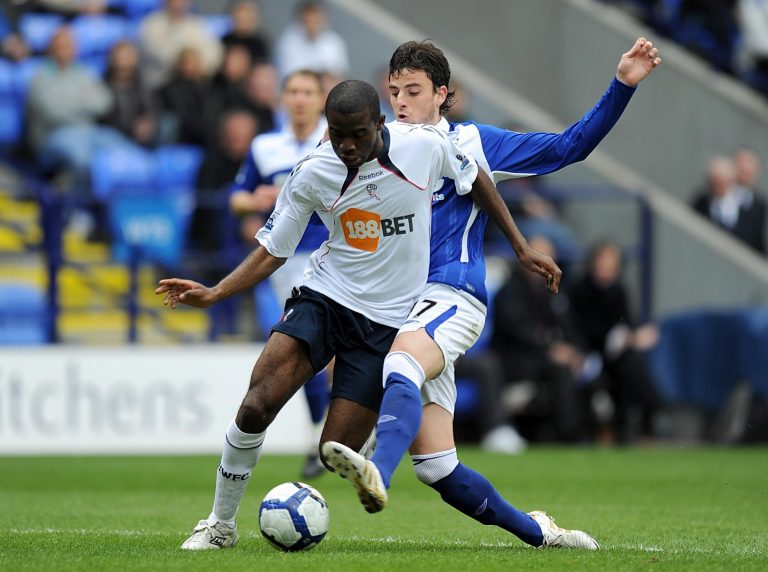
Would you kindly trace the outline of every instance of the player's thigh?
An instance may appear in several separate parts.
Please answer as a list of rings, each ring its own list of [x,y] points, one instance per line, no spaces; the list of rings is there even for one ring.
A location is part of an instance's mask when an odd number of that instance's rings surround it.
[[[439,374],[444,369],[445,363],[443,352],[434,340],[433,340],[423,328],[416,331],[400,332],[396,338],[391,348],[390,352],[405,352],[412,356],[419,364],[423,370],[426,379],[431,379]]]
[[[442,284],[430,284],[412,310],[408,318],[399,331],[398,340],[407,333],[420,334],[421,347],[425,347],[423,340],[427,336],[438,347],[443,358],[442,367],[426,377],[431,379],[452,368],[455,360],[466,352],[477,341],[485,322],[486,311],[484,306],[467,294]]]
[[[301,340],[279,332],[274,332],[270,337],[252,370],[249,388],[243,403],[244,406],[264,412],[277,412],[288,400],[314,373],[312,364],[305,343]]]
[[[328,441],[335,441],[343,444],[356,451],[360,450],[375,426],[378,414],[377,412],[351,400],[337,397],[331,400],[325,425],[320,439],[321,443]]]
[[[435,403],[430,403],[423,406],[421,427],[409,450],[411,455],[422,455],[440,452],[455,448],[453,429],[453,414]]]

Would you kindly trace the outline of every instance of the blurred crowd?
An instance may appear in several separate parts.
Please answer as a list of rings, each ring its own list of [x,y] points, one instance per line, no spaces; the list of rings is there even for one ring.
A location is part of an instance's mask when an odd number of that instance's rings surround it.
[[[763,0],[602,0],[626,9],[659,32],[667,36],[703,58],[707,62],[717,69],[741,79],[768,97],[768,3]]]
[[[105,193],[95,191],[96,157],[108,150],[136,158],[170,146],[198,149],[200,158],[194,171],[195,214],[190,221],[189,246],[210,255],[234,242],[246,247],[273,207],[279,179],[266,177],[252,193],[233,187],[253,151],[254,137],[272,132],[286,133],[288,145],[308,145],[324,125],[321,115],[325,94],[349,72],[348,50],[343,38],[330,27],[325,6],[316,0],[298,3],[293,21],[283,30],[264,30],[258,3],[248,0],[232,1],[226,14],[197,14],[192,0],[28,0],[0,5],[0,124],[0,150],[27,164],[78,206],[67,223],[91,240],[111,240],[103,225]],[[542,177],[509,181],[499,188],[520,227],[535,248],[552,255],[567,272],[561,293],[551,296],[540,278],[521,271],[507,251],[503,282],[495,288],[483,342],[457,364],[457,375],[471,377],[479,388],[479,403],[471,420],[487,449],[512,453],[531,441],[631,443],[654,435],[654,419],[663,405],[646,356],[660,338],[657,327],[635,319],[623,271],[633,249],[612,239],[585,245],[562,218],[559,205],[547,198]],[[718,69],[739,75],[768,95],[768,0],[614,0],[705,57]],[[766,254],[766,202],[759,181],[762,158],[747,148],[709,160],[702,188],[694,191],[691,204],[696,211],[761,254]],[[450,86],[458,94],[448,120],[466,121],[470,91],[459,81]],[[393,119],[388,103],[387,67],[375,73],[386,119]],[[205,280],[215,280],[230,264],[216,254],[200,258],[215,260],[220,265],[199,275]],[[7,131],[9,112],[19,114],[20,133]],[[491,251],[503,242],[490,226],[487,241]]]

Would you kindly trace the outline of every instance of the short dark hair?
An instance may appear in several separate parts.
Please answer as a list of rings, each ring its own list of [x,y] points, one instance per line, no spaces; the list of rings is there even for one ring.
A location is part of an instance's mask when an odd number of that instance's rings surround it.
[[[439,86],[450,86],[451,71],[449,63],[443,52],[428,40],[422,41],[410,41],[400,45],[392,54],[389,65],[389,76],[396,76],[407,70],[416,71],[423,70],[433,84],[433,89],[436,93]],[[455,100],[455,91],[449,91],[446,98],[440,107],[440,114],[443,115],[448,112]]]
[[[323,81],[321,75],[317,72],[313,70],[307,69],[300,69],[287,74],[284,78],[281,85],[281,91],[284,91],[286,87],[288,82],[293,78],[297,76],[305,76],[315,80],[321,93],[323,92]]]
[[[339,113],[358,113],[362,111],[368,111],[373,120],[377,121],[381,115],[379,97],[375,88],[371,85],[363,81],[357,80],[346,80],[338,84],[332,89],[328,95],[325,106],[326,116],[330,110]]]

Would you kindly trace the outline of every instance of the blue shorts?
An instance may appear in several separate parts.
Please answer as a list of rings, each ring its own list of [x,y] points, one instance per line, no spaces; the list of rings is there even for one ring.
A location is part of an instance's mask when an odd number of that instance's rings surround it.
[[[283,319],[272,327],[272,331],[280,332],[305,342],[315,374],[320,371],[336,356],[331,397],[340,397],[353,401],[378,413],[383,395],[382,373],[384,360],[397,334],[397,329],[374,322],[327,297],[306,287],[301,287],[286,303]]]

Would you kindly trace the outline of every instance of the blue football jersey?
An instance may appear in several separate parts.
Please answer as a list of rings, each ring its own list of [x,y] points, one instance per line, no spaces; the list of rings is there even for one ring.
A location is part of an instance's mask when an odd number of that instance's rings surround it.
[[[612,128],[621,115],[635,90],[614,79],[600,101],[576,123],[560,134],[539,132],[519,133],[473,122],[449,123],[444,117],[437,127],[449,132],[449,137],[464,151],[473,157],[495,182],[516,177],[547,174],[586,158]],[[488,216],[474,204],[471,194],[458,195],[452,181],[444,178],[442,187],[433,193],[431,250],[429,282],[445,284],[467,292],[487,305],[487,293],[485,285],[485,263],[483,253],[483,238]]]
[[[239,171],[231,188],[231,192],[244,190],[250,192],[260,185],[273,185],[281,187],[294,167],[306,156],[315,149],[322,139],[327,123],[322,117],[315,131],[304,141],[299,141],[288,126],[282,129],[262,134],[254,138],[249,152]],[[310,221],[300,243],[297,248],[298,251],[315,251],[328,237],[328,230],[315,214]]]

